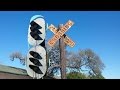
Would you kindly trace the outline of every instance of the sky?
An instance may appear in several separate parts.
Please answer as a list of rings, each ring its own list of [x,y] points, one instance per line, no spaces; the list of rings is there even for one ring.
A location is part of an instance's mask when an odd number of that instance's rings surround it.
[[[28,46],[27,33],[28,35],[28,28],[31,17],[35,15],[43,15],[47,25],[49,26],[51,24],[55,25],[57,28],[59,24],[65,24],[68,20],[72,20],[75,24],[66,32],[66,35],[72,39],[75,43],[75,46],[72,48],[68,46],[67,50],[76,52],[80,49],[84,49],[89,48],[93,50],[101,59],[102,61],[105,65],[106,66],[102,73],[105,78],[108,79],[120,79],[120,11],[0,11],[0,64],[16,67],[21,68],[26,68],[26,67],[21,65],[19,61],[20,60],[17,60],[13,62],[10,60],[9,55],[13,52],[18,51],[25,55],[27,54],[29,49]],[[47,42],[51,37],[52,39],[53,33],[49,30],[47,29],[46,34],[46,38]]]

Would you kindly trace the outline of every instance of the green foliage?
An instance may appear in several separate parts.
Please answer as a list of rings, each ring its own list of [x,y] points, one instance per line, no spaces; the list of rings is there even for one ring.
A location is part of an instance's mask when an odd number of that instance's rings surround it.
[[[85,74],[78,72],[71,72],[66,75],[67,77],[67,79],[106,79],[100,74],[96,75],[86,76]]]
[[[78,72],[72,72],[66,75],[67,77],[67,79],[87,79],[86,75]]]
[[[89,76],[90,79],[106,79],[100,74],[96,75]]]

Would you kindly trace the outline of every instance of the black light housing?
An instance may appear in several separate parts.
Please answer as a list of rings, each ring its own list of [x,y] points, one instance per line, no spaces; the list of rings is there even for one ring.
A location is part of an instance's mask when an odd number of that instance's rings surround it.
[[[28,66],[35,72],[39,74],[43,74],[43,73],[39,68],[38,66],[30,65]]]
[[[41,59],[43,58],[36,52],[32,51],[29,52],[34,58]]]
[[[39,61],[38,59],[33,58],[29,58],[29,59],[33,64],[38,66],[42,66],[42,65]]]

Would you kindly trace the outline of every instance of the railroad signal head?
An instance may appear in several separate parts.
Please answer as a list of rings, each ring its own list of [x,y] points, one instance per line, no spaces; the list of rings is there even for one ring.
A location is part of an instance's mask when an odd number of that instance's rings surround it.
[[[43,17],[37,15],[37,17],[35,14],[35,17],[34,15],[30,21],[28,32],[28,43],[32,46],[33,46],[29,51],[27,55],[27,64],[26,62],[27,66],[26,64],[27,68],[27,72],[29,76],[33,77],[40,78],[44,76],[46,72],[46,57],[45,42],[45,38],[46,34],[45,29],[45,19],[44,21]]]
[[[35,73],[37,77],[40,78],[44,76],[46,72],[46,51],[44,47],[40,46],[35,46],[37,47],[32,47],[29,51],[27,55],[27,72],[29,76],[34,77],[34,75]]]
[[[28,40],[29,44],[33,46],[41,44],[44,40],[45,38],[45,22],[44,18],[37,15],[35,19],[35,15],[34,17],[33,15],[34,19],[32,17],[32,21],[31,19],[30,22],[28,32]]]

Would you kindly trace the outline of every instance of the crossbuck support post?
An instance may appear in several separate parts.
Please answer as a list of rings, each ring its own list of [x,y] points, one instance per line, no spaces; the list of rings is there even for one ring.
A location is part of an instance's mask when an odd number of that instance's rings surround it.
[[[61,79],[66,79],[66,65],[65,52],[65,47],[64,38],[64,34],[59,40],[60,54],[60,65],[61,75]],[[59,25],[59,31],[60,29],[63,25],[64,24],[62,24]]]

